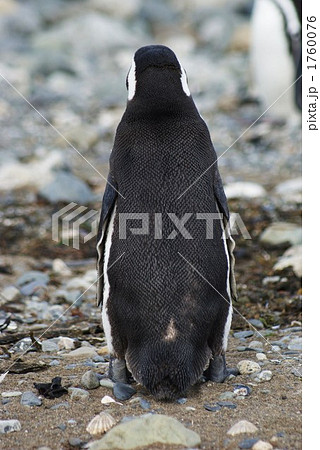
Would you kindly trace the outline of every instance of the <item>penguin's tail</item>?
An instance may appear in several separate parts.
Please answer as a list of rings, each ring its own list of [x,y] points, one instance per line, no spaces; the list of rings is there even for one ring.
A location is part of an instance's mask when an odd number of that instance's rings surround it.
[[[167,346],[164,348],[161,346],[154,346],[146,348],[143,352],[139,352],[138,358],[129,358],[129,367],[135,379],[148,389],[151,394],[158,400],[175,400],[184,396],[188,388],[199,380],[202,374],[209,357],[207,350],[201,351],[196,351],[189,345],[184,345],[180,346]]]

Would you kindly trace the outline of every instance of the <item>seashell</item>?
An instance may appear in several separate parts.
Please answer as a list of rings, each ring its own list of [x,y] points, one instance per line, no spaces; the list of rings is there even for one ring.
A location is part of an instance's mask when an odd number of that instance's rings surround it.
[[[228,430],[227,434],[233,436],[243,433],[254,433],[258,431],[257,427],[255,425],[250,422],[246,420],[241,420],[235,424]]]
[[[105,396],[101,399],[101,403],[106,405],[112,403],[113,403],[121,405],[123,404],[119,402],[117,402],[111,397],[107,395]]]
[[[87,432],[92,435],[97,435],[102,434],[109,430],[110,429],[117,423],[115,419],[107,412],[106,411],[102,411],[101,413],[97,415],[91,420],[86,429]]]

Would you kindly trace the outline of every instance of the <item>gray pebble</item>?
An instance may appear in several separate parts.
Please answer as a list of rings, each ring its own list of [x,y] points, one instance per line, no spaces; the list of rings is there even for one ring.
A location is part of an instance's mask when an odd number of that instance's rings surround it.
[[[71,393],[71,400],[76,401],[83,400],[87,400],[89,397],[89,392],[83,389],[77,388],[70,388],[69,387],[68,392]]]
[[[236,409],[237,407],[238,406],[234,403],[226,401],[218,401],[217,403],[219,406],[228,408],[232,409]]]
[[[61,429],[62,431],[66,431],[65,430],[67,427],[67,425],[63,423],[58,425],[57,424],[57,428]]]
[[[68,409],[70,406],[68,402],[63,402],[59,403],[50,407],[51,410],[55,410],[60,408],[64,408]]]
[[[178,404],[185,404],[187,402],[187,398],[179,398],[177,401]]]
[[[84,442],[79,438],[71,437],[73,438],[69,438],[69,442],[70,446],[75,447],[80,447],[82,446]]]
[[[77,364],[69,364],[65,366],[65,369],[71,370],[77,367]]]
[[[60,361],[55,359],[56,360],[52,360],[49,364],[49,366],[56,366],[60,365]]]
[[[136,390],[131,386],[127,384],[121,383],[115,383],[113,389],[113,393],[116,398],[121,401],[127,400],[131,398],[136,392]]]
[[[26,391],[28,392],[24,392],[21,397],[20,403],[25,406],[41,406],[42,404],[42,400],[35,395],[32,391]]]
[[[145,399],[141,398],[140,397],[140,401],[139,401],[141,408],[145,410],[149,410],[151,407],[150,402]]]
[[[243,440],[238,444],[238,445],[240,449],[251,449],[256,442],[258,442],[259,439],[257,438],[248,438]]]
[[[263,323],[258,319],[250,319],[248,320],[250,324],[256,328],[261,329],[265,328],[264,327]]]
[[[229,400],[235,397],[235,393],[230,391],[227,391],[223,393],[219,396],[220,401],[221,400],[222,401]]]
[[[221,410],[221,406],[217,405],[211,405],[205,404],[204,407],[207,411],[214,412],[220,411]]]
[[[113,388],[113,387],[115,383],[111,380],[107,378],[105,379],[101,379],[100,382],[100,386],[106,387],[109,388]]]
[[[96,373],[91,370],[85,372],[82,377],[81,380],[83,386],[89,390],[94,389],[100,386],[100,382],[98,377]]]
[[[49,340],[44,340],[41,344],[42,351],[45,352],[49,352],[58,351],[59,349],[59,348],[56,342],[56,339],[47,339]]]
[[[242,331],[236,332],[234,334],[234,337],[239,339],[242,338],[247,338],[253,336],[254,332],[250,330],[246,330]]]

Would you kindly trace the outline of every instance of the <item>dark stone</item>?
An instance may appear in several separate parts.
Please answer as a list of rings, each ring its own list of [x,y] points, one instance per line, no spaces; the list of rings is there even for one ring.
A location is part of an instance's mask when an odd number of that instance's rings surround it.
[[[259,438],[247,438],[240,442],[238,445],[240,449],[251,449],[255,443],[259,441]]]
[[[204,407],[207,411],[215,412],[221,410],[221,406],[217,405],[211,405],[205,404]]]
[[[237,405],[231,402],[225,401],[220,401],[216,403],[219,405],[219,406],[228,408],[232,409],[236,409],[237,407]]]

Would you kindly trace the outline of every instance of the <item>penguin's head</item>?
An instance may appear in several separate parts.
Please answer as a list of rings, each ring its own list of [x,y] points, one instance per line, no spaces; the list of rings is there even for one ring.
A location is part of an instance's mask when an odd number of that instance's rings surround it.
[[[179,100],[179,98],[186,98],[190,97],[190,93],[187,82],[187,77],[185,72],[173,51],[167,47],[162,45],[151,45],[142,47],[136,51],[132,60],[132,64],[127,77],[126,83],[128,91],[128,102],[139,99],[149,100],[154,99],[158,101],[173,100]]]

